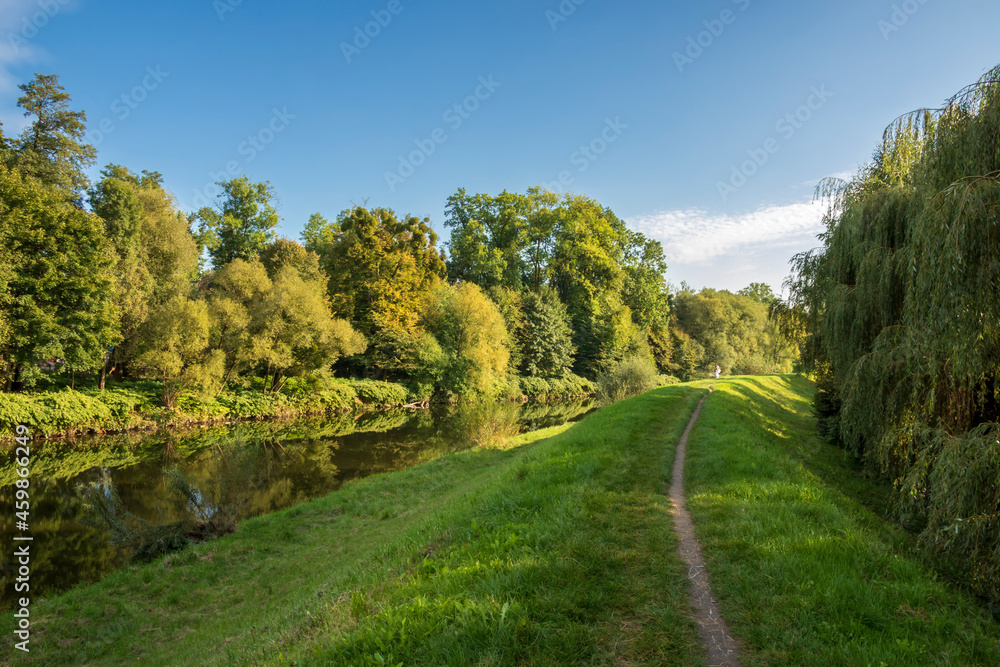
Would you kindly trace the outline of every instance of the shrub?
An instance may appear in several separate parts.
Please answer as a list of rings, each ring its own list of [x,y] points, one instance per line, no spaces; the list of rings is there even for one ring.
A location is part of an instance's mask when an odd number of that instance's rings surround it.
[[[659,386],[666,386],[678,384],[682,381],[678,378],[671,375],[659,375]]]
[[[593,383],[586,379],[570,373],[563,376],[546,378],[540,377],[525,377],[519,378],[520,389],[524,396],[531,399],[542,400],[579,396],[586,396],[595,393],[595,388]]]
[[[114,418],[126,422],[133,413],[144,412],[154,407],[153,403],[148,396],[138,392],[125,389],[116,389],[102,392],[89,391],[85,393],[102,402],[108,409]]]
[[[356,393],[358,398],[367,406],[396,406],[406,404],[409,393],[406,387],[400,384],[368,380],[351,380],[347,382]]]
[[[357,395],[355,389],[345,382],[327,382],[325,388],[313,394],[312,399],[327,410],[342,410],[350,408],[355,402]]]
[[[767,359],[762,355],[758,354],[753,354],[742,358],[733,366],[732,371],[734,375],[765,375],[778,373],[783,371],[774,362]]]
[[[189,393],[183,393],[177,400],[177,407],[182,413],[191,417],[207,418],[212,419],[223,417],[229,413],[229,409],[226,406],[214,399],[206,400],[197,395]]]
[[[612,403],[633,396],[641,394],[659,386],[659,375],[655,363],[647,357],[632,357],[623,361],[612,370],[600,376],[597,381],[599,398],[606,403]]]
[[[277,416],[287,413],[293,402],[286,396],[282,394],[265,395],[257,392],[238,391],[231,394],[223,394],[217,399],[220,404],[226,407],[233,416],[240,417],[259,418]]]
[[[19,423],[28,426],[34,434],[50,435],[68,431],[99,429],[113,418],[112,410],[100,400],[70,389],[30,395],[18,394],[0,394],[0,436],[13,437],[15,428]]]

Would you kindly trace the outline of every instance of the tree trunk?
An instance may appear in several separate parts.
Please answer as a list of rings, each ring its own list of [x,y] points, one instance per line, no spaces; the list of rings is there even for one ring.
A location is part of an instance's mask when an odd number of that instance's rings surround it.
[[[112,356],[110,352],[106,354],[106,355],[100,371],[99,386],[100,391],[103,393],[105,389],[105,383],[109,368],[111,364],[111,360]]]

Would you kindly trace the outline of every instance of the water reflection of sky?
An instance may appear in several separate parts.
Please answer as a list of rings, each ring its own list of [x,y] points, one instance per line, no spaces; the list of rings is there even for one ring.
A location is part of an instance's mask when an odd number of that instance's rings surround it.
[[[427,412],[392,411],[281,422],[262,422],[190,431],[77,439],[70,450],[62,443],[36,444],[32,451],[31,534],[34,538],[31,581],[33,597],[81,583],[95,581],[128,561],[131,554],[124,547],[112,543],[112,532],[102,514],[133,525],[160,526],[186,521],[207,522],[231,516],[239,518],[269,513],[336,490],[343,482],[377,473],[402,469],[470,447],[470,429],[476,428],[476,411],[461,407],[439,407]],[[576,420],[591,409],[588,403],[575,402],[504,407],[516,413],[523,432]],[[6,548],[0,562],[0,609],[7,609],[13,600],[14,565]],[[13,507],[15,470],[10,456],[0,468],[0,506]],[[0,516],[0,537],[7,543],[14,532],[12,512]]]

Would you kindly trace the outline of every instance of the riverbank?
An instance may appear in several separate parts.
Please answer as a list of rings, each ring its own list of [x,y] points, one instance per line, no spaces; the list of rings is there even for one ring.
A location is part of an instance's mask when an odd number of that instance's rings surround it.
[[[308,385],[292,382],[282,392],[266,393],[255,387],[235,388],[207,401],[183,394],[174,408],[161,407],[162,386],[157,381],[143,380],[124,382],[102,391],[94,387],[82,387],[79,391],[66,387],[34,393],[0,394],[0,447],[14,443],[16,425],[27,425],[34,439],[54,439],[195,427],[257,420],[280,419],[386,409],[427,407],[431,397],[400,384],[367,380],[331,380]],[[513,378],[498,390],[496,399],[510,401],[538,401],[561,400],[594,395],[594,385],[582,378],[571,376],[564,378]]]
[[[306,655],[337,638],[337,651],[359,651],[343,665],[366,653],[396,654],[399,634],[387,641],[376,627],[380,622],[403,623],[403,633],[414,640],[429,632],[438,640],[435,656],[496,653],[498,662],[564,664],[598,652],[636,657],[649,653],[664,658],[698,645],[694,625],[684,617],[685,594],[665,586],[681,576],[661,482],[673,451],[662,443],[676,440],[698,391],[675,390],[608,407],[555,436],[551,430],[520,437],[517,449],[473,451],[452,455],[408,470],[349,483],[336,493],[266,517],[244,521],[234,535],[189,549],[146,566],[127,567],[98,582],[34,604],[32,650],[27,663],[244,664],[279,660],[279,655]],[[628,612],[628,630],[622,635],[622,611]],[[639,448],[634,447],[648,433],[658,434]],[[417,606],[392,612],[407,599]],[[650,562],[647,553],[663,554]]]
[[[702,664],[701,648],[688,604],[686,574],[678,556],[666,488],[678,439],[709,382],[663,388],[600,410],[574,425],[522,436],[516,449],[465,451],[400,472],[355,481],[327,496],[241,525],[235,534],[141,566],[128,567],[95,584],[32,603],[32,654],[18,657],[18,664],[456,664]],[[842,452],[819,441],[809,403],[814,387],[803,378],[774,376],[717,381],[688,442],[687,497],[720,607],[745,649],[746,664],[994,665],[1000,662],[1000,627],[969,597],[950,588],[920,564],[905,535],[868,508],[887,496],[870,483],[855,476]],[[7,614],[1,631],[9,635],[12,620]]]

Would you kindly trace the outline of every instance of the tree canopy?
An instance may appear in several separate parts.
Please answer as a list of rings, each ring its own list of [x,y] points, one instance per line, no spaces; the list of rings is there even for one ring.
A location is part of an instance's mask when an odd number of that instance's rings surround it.
[[[204,207],[196,213],[195,218],[199,223],[199,240],[207,250],[214,267],[221,268],[237,259],[252,260],[276,237],[275,229],[279,222],[279,216],[274,206],[275,192],[268,182],[252,183],[246,175],[226,181],[221,181],[216,184],[221,190],[215,208]]]
[[[789,282],[791,305],[809,322],[811,341],[806,346],[820,373],[821,389],[817,404],[829,437],[865,459],[896,483],[901,521],[922,531],[921,539],[931,552],[962,564],[964,583],[995,601],[1000,600],[1000,554],[995,550],[1000,532],[1000,485],[995,474],[1000,444],[1000,325],[1000,240],[995,219],[1000,202],[1000,68],[995,68],[936,110],[922,110],[903,116],[887,128],[873,158],[849,183],[833,179],[822,182],[816,194],[830,202],[821,248],[792,259],[798,275]]]
[[[84,172],[95,161],[96,149],[91,145],[84,143],[86,113],[69,109],[70,96],[61,85],[57,75],[36,74],[32,82],[18,86],[23,94],[18,99],[18,105],[32,121],[6,152],[8,166],[15,168],[23,175],[33,178],[61,193],[65,198],[79,204],[89,182]]]

